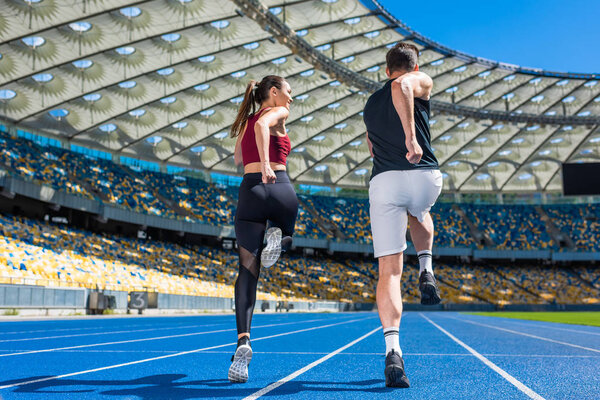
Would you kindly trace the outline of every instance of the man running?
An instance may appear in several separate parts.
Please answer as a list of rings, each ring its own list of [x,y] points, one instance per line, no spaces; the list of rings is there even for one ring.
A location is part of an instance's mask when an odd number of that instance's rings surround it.
[[[431,78],[418,70],[418,48],[412,44],[401,42],[390,49],[386,56],[388,82],[370,97],[364,109],[364,119],[367,129],[367,140],[374,164],[369,187],[370,214],[375,256],[379,264],[379,278],[376,295],[378,310],[383,329],[386,346],[385,375],[387,387],[409,387],[409,381],[405,373],[399,339],[399,328],[402,310],[401,279],[403,268],[403,253],[406,248],[406,230],[409,223],[411,237],[418,255],[420,267],[419,286],[422,304],[433,305],[441,301],[439,291],[432,271],[432,246],[434,231],[433,222],[429,212],[441,192],[442,179],[437,160],[432,151],[429,127],[430,99],[433,83]]]

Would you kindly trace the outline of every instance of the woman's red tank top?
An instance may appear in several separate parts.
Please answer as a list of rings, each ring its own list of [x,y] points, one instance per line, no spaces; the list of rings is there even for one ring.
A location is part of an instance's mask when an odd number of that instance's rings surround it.
[[[268,108],[249,117],[244,135],[241,144],[243,164],[245,166],[250,163],[255,162],[260,162],[260,157],[258,151],[256,142],[254,126],[264,111],[268,110]],[[286,165],[287,156],[288,156],[291,150],[291,144],[288,134],[284,136],[278,136],[270,135],[269,139],[269,158],[270,162]]]

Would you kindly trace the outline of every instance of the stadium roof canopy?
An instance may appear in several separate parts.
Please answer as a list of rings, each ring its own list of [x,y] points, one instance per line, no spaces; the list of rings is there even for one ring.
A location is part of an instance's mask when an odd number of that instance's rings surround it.
[[[190,168],[238,174],[232,160],[234,141],[227,135],[248,80],[279,73],[290,81],[295,99],[288,127],[294,148],[289,159],[289,175],[298,183],[365,188],[372,163],[367,149],[361,112],[368,95],[385,81],[385,55],[389,47],[403,39],[420,47],[420,68],[434,78],[431,126],[435,151],[445,174],[445,190],[464,192],[560,191],[559,163],[597,161],[600,157],[600,74],[557,73],[495,62],[454,51],[416,33],[372,0],[161,0],[139,1],[111,0],[0,0],[0,116],[18,127],[58,138],[66,145],[75,144],[125,156]]]

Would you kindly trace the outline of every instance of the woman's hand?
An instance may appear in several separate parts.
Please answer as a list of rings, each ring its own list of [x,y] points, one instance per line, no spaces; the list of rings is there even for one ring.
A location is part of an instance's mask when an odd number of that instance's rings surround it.
[[[271,167],[269,162],[263,162],[261,164],[262,182],[265,184],[275,183],[276,181],[276,176],[274,172]]]

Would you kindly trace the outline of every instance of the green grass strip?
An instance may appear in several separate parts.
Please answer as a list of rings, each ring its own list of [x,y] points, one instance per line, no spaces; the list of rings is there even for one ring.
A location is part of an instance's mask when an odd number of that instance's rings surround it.
[[[509,318],[518,319],[539,321],[581,325],[594,326],[600,326],[600,312],[479,312],[477,313],[468,313],[466,314],[485,316]]]

